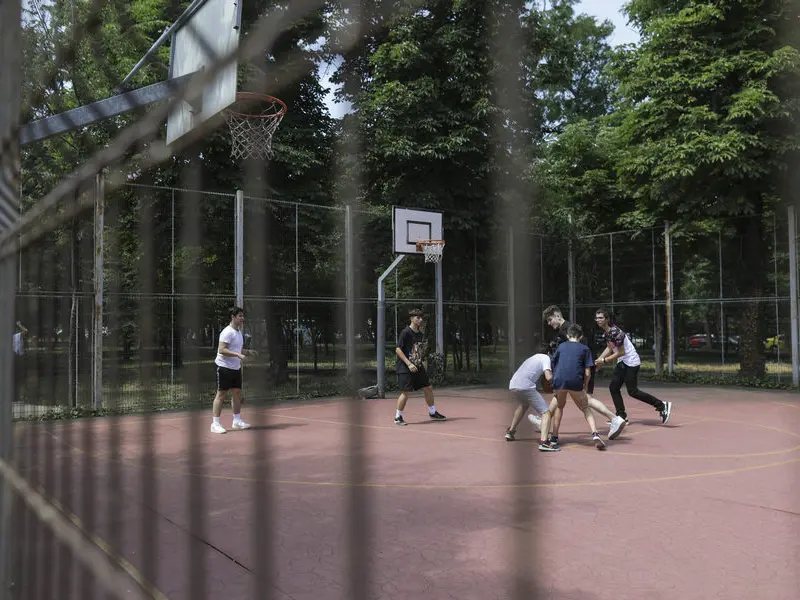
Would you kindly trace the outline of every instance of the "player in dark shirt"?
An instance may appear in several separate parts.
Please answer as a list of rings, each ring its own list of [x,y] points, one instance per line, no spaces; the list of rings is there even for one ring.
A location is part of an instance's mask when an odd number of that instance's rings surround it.
[[[572,398],[576,405],[583,414],[590,429],[593,443],[600,450],[604,450],[607,446],[597,431],[596,422],[588,401],[586,390],[590,377],[591,366],[594,362],[592,354],[588,347],[580,342],[583,332],[579,325],[571,324],[567,331],[567,340],[558,346],[552,358],[553,368],[553,387],[558,408],[563,410],[568,396]],[[546,422],[550,416],[550,410],[542,418],[542,430],[539,449],[543,451],[549,451],[558,450],[558,446],[547,439]],[[619,429],[619,423],[622,419],[618,418],[615,424]]]
[[[580,342],[586,349],[592,359],[589,379],[586,386],[586,390],[589,408],[606,418],[609,426],[608,439],[616,439],[622,432],[626,424],[625,419],[618,419],[616,414],[610,410],[599,400],[593,396],[596,365],[592,353],[584,336],[580,337]],[[557,331],[555,338],[551,341],[550,345],[553,352],[562,344],[568,340],[568,331],[575,323],[565,320],[559,307],[552,304],[543,311],[543,318],[546,324]],[[558,445],[560,425],[563,414],[562,408],[557,405],[554,398],[551,402],[552,419],[549,424],[550,434],[548,441],[549,446],[557,449]]]
[[[407,401],[409,392],[422,389],[431,419],[443,421],[447,418],[438,412],[435,406],[433,391],[427,373],[423,364],[427,348],[427,342],[421,328],[424,318],[423,312],[418,309],[414,309],[409,312],[410,324],[399,335],[395,352],[397,357],[396,370],[400,394],[397,401],[397,407],[394,421],[396,425],[406,425],[403,412]]]

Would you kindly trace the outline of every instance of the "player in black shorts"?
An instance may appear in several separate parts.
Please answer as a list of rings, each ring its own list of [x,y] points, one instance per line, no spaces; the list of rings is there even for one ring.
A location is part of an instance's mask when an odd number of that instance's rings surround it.
[[[445,416],[441,415],[435,408],[433,390],[423,363],[426,352],[427,342],[421,328],[424,319],[422,310],[414,309],[409,312],[410,324],[400,334],[395,352],[397,356],[396,370],[400,394],[397,401],[397,407],[394,421],[395,425],[407,425],[404,419],[403,413],[408,397],[408,393],[412,391],[423,390],[430,418],[434,420],[445,420]]]
[[[606,407],[603,403],[593,396],[596,366],[592,365],[590,369],[590,375],[586,390],[589,408],[606,417],[609,428],[609,439],[616,439],[622,432],[628,421],[617,419],[617,415]],[[565,320],[559,307],[552,304],[543,311],[543,318],[546,324],[558,332],[551,344],[552,353],[562,343],[568,340],[568,332],[573,323]],[[558,435],[563,411],[558,407],[554,396],[551,404],[552,420],[550,424],[550,433],[549,444],[558,448]],[[580,342],[588,347],[585,337],[581,337]]]

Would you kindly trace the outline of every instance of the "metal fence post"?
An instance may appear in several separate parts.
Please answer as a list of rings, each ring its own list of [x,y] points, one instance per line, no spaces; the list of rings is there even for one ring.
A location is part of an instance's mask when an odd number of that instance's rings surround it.
[[[673,375],[674,371],[675,343],[674,328],[673,305],[672,249],[670,226],[669,222],[665,222],[664,227],[666,264],[665,268],[666,274],[666,325],[668,340],[668,371],[669,375]]]
[[[795,207],[791,205],[788,207],[789,261],[790,301],[791,329],[791,355],[792,377],[792,385],[797,387],[800,383],[800,347],[800,332],[798,329],[798,282],[797,259],[797,239]]]
[[[610,304],[612,313],[614,309],[614,260],[613,237],[613,233],[609,233],[609,238],[610,260],[610,285],[611,302]]]
[[[243,258],[244,218],[244,194],[242,190],[237,190],[235,198],[235,275],[236,305],[244,309],[243,290],[244,286],[243,277]]]
[[[476,345],[476,372],[480,372],[481,368],[481,351],[480,346],[481,342],[480,337],[479,311],[478,298],[477,258],[477,240],[476,235],[473,238],[474,279],[474,290],[475,312],[475,323]]]
[[[299,397],[300,391],[300,338],[301,334],[300,323],[299,298],[300,259],[299,258],[299,204],[295,203],[295,208],[295,322],[295,352],[296,374],[296,392]]]
[[[93,319],[93,380],[92,407],[97,408],[102,407],[103,397],[103,315],[104,293],[104,268],[103,264],[104,254],[104,181],[103,174],[99,173],[96,177],[95,184],[94,248],[94,296]]]
[[[573,242],[572,232],[570,231],[568,242],[568,252],[567,256],[568,262],[568,284],[569,320],[574,323],[576,319],[575,312],[575,278],[574,265]]]
[[[21,0],[0,1],[0,101],[0,234],[8,229],[18,220],[20,212],[20,159],[18,135],[20,112]],[[13,361],[11,340],[15,329],[15,304],[18,251],[0,254],[0,460],[10,464],[12,457],[14,373],[12,367]],[[12,545],[15,539],[12,530],[12,497],[11,484],[4,478],[0,478],[0,600],[10,597]]]
[[[721,359],[723,366],[725,363],[726,336],[725,329],[724,304],[723,299],[724,295],[723,288],[723,260],[722,237],[722,232],[720,228],[718,235],[719,267],[719,287],[720,309],[720,325],[721,347]]]
[[[508,289],[508,325],[507,329],[508,349],[508,365],[509,375],[513,374],[516,368],[516,306],[515,297],[516,293],[515,286],[515,263],[514,248],[515,242],[513,226],[509,226],[508,239],[507,281]]]
[[[353,235],[353,221],[351,207],[348,203],[345,207],[345,267],[346,309],[345,313],[346,335],[347,374],[349,386],[353,392],[357,386],[355,379],[356,356],[355,343],[355,284]]]
[[[778,295],[778,281],[777,248],[777,226],[776,215],[773,213],[773,264],[774,286],[774,302],[776,329],[776,340],[781,339],[781,334],[780,315]],[[781,343],[776,343],[776,360],[780,365],[781,357]],[[777,377],[779,382],[781,377],[781,370],[777,368]]]

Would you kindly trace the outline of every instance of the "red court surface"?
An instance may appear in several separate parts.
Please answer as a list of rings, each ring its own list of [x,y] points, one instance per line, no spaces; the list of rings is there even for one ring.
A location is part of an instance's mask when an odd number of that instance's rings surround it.
[[[503,389],[437,389],[437,406],[449,421],[430,422],[421,397],[412,397],[406,410],[407,428],[393,425],[394,399],[361,401],[366,455],[369,509],[359,516],[369,527],[370,600],[460,599],[514,600],[514,580],[520,571],[534,577],[535,599],[626,600],[797,599],[800,552],[800,400],[797,394],[729,389],[650,386],[646,389],[674,402],[672,421],[665,427],[651,407],[626,397],[631,424],[603,453],[590,445],[582,417],[571,402],[567,405],[560,453],[538,453],[531,424],[524,420],[515,443],[502,437],[513,409]],[[347,571],[348,499],[348,405],[341,399],[243,410],[253,430],[214,435],[209,432],[210,413],[168,414],[36,425],[18,424],[16,433],[19,468],[30,478],[50,468],[58,476],[46,486],[80,527],[92,531],[95,542],[116,548],[129,575],[153,586],[151,597],[181,600],[258,598],[268,600],[349,600]],[[58,579],[66,564],[57,561],[50,578],[67,583],[16,582],[23,598],[84,598],[77,577]],[[257,538],[272,549],[273,578],[258,584],[256,575],[269,557],[255,552]],[[518,486],[513,467],[527,460],[531,466]],[[532,544],[524,556],[514,556],[518,542]],[[25,549],[26,556],[43,556],[34,542]],[[533,511],[521,520],[515,518],[516,505]],[[601,387],[596,396],[611,406],[607,390]],[[122,441],[116,456],[111,455],[114,435]],[[190,558],[204,561],[193,576]],[[222,424],[230,424],[230,410],[225,410]]]

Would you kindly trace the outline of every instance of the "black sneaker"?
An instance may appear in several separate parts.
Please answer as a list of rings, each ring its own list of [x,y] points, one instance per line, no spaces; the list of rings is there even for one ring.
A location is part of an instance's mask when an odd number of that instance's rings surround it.
[[[515,437],[514,432],[513,432],[509,429],[507,429],[505,433],[505,437],[506,441],[515,441]]]
[[[554,447],[558,449],[560,449],[559,440],[558,436],[552,435],[551,433],[549,440],[549,444]]]
[[[546,452],[553,452],[560,451],[560,447],[556,444],[554,444],[550,441],[544,441],[543,443],[541,440],[538,447],[539,451]]]
[[[658,411],[660,413],[662,420],[662,424],[667,424],[671,416],[672,402],[662,402],[663,406],[662,410]]]
[[[394,420],[394,425],[399,425],[406,426],[407,424],[404,420],[403,416],[396,416]]]
[[[432,420],[437,420],[442,421],[446,420],[446,417],[438,412],[437,410],[434,414],[429,414],[429,415]]]

